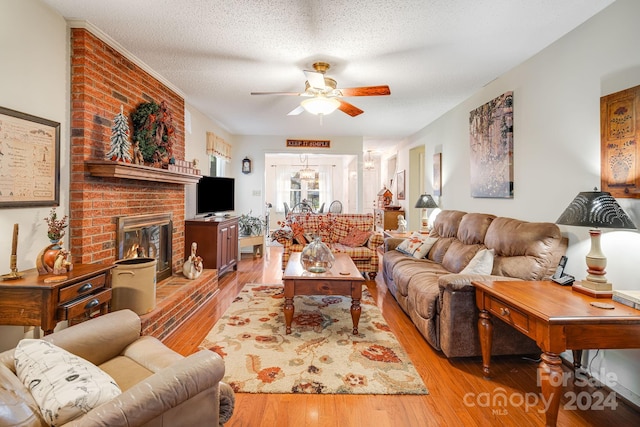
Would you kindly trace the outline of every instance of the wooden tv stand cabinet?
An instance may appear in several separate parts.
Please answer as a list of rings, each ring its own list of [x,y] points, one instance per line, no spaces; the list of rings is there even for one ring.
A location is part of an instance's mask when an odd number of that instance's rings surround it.
[[[211,217],[191,219],[185,221],[185,259],[187,259],[191,253],[191,246],[193,242],[197,242],[197,255],[203,259],[203,266],[207,269],[217,269],[219,277],[228,272],[233,270],[237,270],[238,246],[238,217],[233,217],[211,216]]]
[[[488,379],[491,375],[490,362],[493,327],[492,318],[497,318],[509,324],[522,333],[534,339],[543,352],[539,368],[540,385],[545,402],[549,402],[545,412],[547,426],[555,426],[562,394],[563,375],[560,354],[568,349],[574,350],[574,355],[584,349],[619,349],[640,348],[640,311],[608,299],[590,297],[550,281],[490,281],[486,282],[474,281],[477,305],[480,311],[478,324],[483,364],[483,373]],[[590,303],[606,303],[612,305],[613,309],[598,308]],[[579,360],[573,362],[579,366]]]

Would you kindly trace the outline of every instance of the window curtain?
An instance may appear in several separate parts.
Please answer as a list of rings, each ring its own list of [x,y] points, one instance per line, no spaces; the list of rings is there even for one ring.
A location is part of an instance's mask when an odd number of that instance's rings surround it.
[[[319,197],[320,207],[324,202],[326,210],[333,199],[333,166],[329,165],[321,165],[318,170],[319,176]]]
[[[276,212],[280,212],[284,213],[284,202],[289,203],[291,189],[290,185],[292,177],[300,170],[300,166],[277,165],[275,174],[276,180],[276,202],[275,206]],[[321,165],[314,168],[318,171],[319,185],[319,195],[320,205],[325,202],[327,207],[333,199],[333,165]]]
[[[278,165],[276,168],[276,182],[277,186],[275,211],[284,213],[284,202],[289,203],[290,197],[290,185],[291,177],[297,173],[299,169],[298,167],[283,165]]]

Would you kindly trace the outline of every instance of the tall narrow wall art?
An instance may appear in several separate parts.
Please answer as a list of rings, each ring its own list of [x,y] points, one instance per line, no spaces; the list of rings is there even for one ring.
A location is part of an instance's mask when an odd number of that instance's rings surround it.
[[[509,91],[470,112],[470,174],[471,196],[481,198],[513,198],[513,92]]]
[[[640,136],[640,115],[638,111],[640,107],[640,85],[625,90],[601,97],[600,101],[601,121],[601,190],[610,192],[615,198],[640,198],[640,173],[638,172],[639,154],[638,140]]]

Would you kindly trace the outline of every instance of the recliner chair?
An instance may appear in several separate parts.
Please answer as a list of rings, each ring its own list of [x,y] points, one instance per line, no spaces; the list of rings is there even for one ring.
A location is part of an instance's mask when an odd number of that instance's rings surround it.
[[[219,355],[209,350],[203,350],[186,357],[170,349],[155,338],[148,336],[140,336],[141,326],[140,317],[129,309],[112,312],[41,338],[96,365],[114,379],[123,392],[118,396],[63,425],[68,426],[144,426],[149,427],[190,425],[197,426],[217,426],[230,417],[229,406],[233,407],[233,392],[228,385],[220,382],[224,375],[224,363]],[[0,408],[0,425],[46,426],[39,409],[28,388],[23,385],[16,375],[14,364],[14,349],[0,353]],[[227,411],[221,418],[221,399]]]

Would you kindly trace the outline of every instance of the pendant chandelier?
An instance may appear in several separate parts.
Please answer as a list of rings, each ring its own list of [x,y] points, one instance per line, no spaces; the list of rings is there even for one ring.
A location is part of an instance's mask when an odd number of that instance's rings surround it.
[[[375,163],[372,157],[371,156],[371,150],[367,150],[367,155],[364,160],[364,167],[363,165],[364,170],[371,170],[375,169]]]
[[[316,171],[308,167],[308,155],[303,155],[305,156],[301,156],[301,160],[305,165],[306,166],[299,171],[299,176],[301,180],[303,180],[310,181],[315,179]]]

